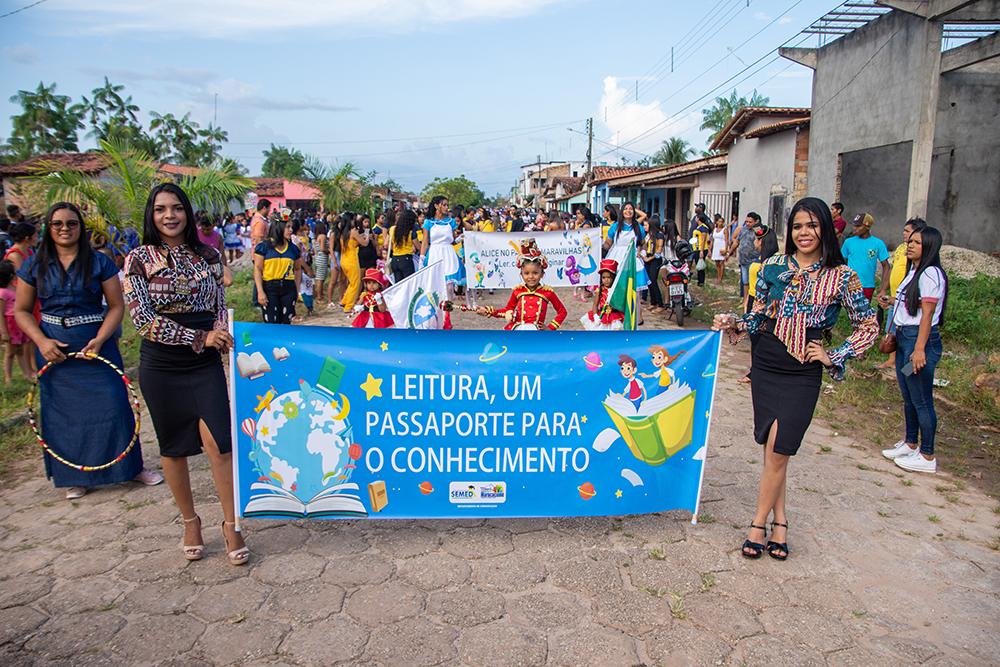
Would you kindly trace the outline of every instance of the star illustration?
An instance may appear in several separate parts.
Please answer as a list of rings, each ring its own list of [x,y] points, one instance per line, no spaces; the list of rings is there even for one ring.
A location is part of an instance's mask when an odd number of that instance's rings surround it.
[[[262,427],[261,430],[262,435],[268,435],[269,432],[268,427],[264,426],[266,427]]]
[[[619,499],[622,497],[623,493],[621,489],[617,489],[615,493],[616,498],[620,498]]]
[[[587,423],[588,419],[589,418],[585,415],[584,414],[581,418],[581,422],[583,423]]]
[[[709,419],[711,414],[710,410],[706,410],[705,415],[706,419]]]
[[[380,346],[380,349],[384,352],[388,350],[389,349],[389,345],[387,342],[383,341]]]
[[[376,378],[370,373],[368,373],[366,381],[359,386],[365,392],[367,401],[369,401],[374,397],[382,397],[381,385],[382,379],[380,378]]]

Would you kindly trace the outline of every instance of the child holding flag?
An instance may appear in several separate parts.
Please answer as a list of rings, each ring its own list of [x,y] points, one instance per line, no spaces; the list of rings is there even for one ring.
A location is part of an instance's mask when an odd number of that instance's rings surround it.
[[[601,261],[599,271],[601,279],[601,284],[597,290],[592,310],[581,317],[580,321],[586,330],[619,330],[623,329],[624,314],[620,311],[613,308],[609,302],[611,292],[618,270],[618,263],[612,259],[605,259]]]

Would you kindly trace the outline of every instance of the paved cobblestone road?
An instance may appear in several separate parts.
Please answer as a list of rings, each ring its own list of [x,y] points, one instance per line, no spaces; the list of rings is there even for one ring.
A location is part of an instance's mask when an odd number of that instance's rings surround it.
[[[755,500],[760,454],[750,435],[749,389],[735,383],[747,363],[746,350],[725,347],[709,454],[701,524],[692,526],[686,513],[591,519],[465,521],[251,522],[246,533],[254,558],[247,568],[227,564],[209,470],[203,457],[194,460],[193,483],[209,554],[203,562],[185,563],[179,550],[181,525],[167,487],[116,486],[92,492],[79,501],[68,502],[44,480],[40,459],[27,461],[0,492],[0,664],[328,665],[333,664],[428,665],[617,665],[658,664],[807,665],[994,665],[1000,656],[1000,555],[988,545],[996,536],[995,502],[975,490],[954,490],[949,501],[935,487],[950,484],[947,475],[905,477],[859,434],[838,434],[817,421],[790,470],[790,560],[744,561],[738,552]],[[150,467],[158,468],[154,440],[147,426],[145,454]],[[464,326],[500,325],[463,314]],[[647,317],[647,326],[666,326],[662,318]],[[335,314],[312,322],[342,324]],[[574,302],[570,323],[585,309]]]

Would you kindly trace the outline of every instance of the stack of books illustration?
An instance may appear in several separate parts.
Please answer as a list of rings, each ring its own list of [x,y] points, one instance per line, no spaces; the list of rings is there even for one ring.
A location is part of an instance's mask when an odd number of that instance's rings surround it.
[[[654,466],[660,465],[690,443],[692,439],[695,393],[686,383],[674,383],[665,391],[641,402],[638,408],[620,393],[610,392],[603,404],[616,428],[624,439],[633,455],[639,460]]]

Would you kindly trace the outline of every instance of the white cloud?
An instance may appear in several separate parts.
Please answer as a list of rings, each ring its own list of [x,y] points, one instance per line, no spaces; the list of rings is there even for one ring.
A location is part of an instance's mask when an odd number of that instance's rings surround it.
[[[49,9],[71,12],[93,32],[112,33],[128,31],[195,34],[201,36],[241,39],[249,35],[278,30],[320,28],[371,28],[401,32],[412,32],[431,25],[481,20],[516,18],[535,14],[551,5],[568,2],[568,0],[341,0],[322,2],[311,0],[211,0],[176,0],[169,4],[136,2],[132,0],[98,0],[87,3],[85,11],[71,0],[58,0],[47,4]]]
[[[643,136],[627,148],[644,153],[654,153],[663,140],[673,136],[680,136],[689,140],[692,144],[700,145],[697,128],[701,119],[700,112],[689,111],[678,116],[671,116],[664,112],[659,101],[655,100],[648,103],[636,102],[633,97],[634,93],[629,85],[621,85],[619,77],[608,76],[603,79],[603,94],[599,104],[597,117],[607,128],[608,133],[603,140],[615,145],[624,145],[639,136]],[[633,160],[637,158],[636,154],[623,151],[622,154]],[[603,152],[613,149],[605,145]],[[657,128],[646,134],[647,129]],[[605,122],[605,109],[607,109],[607,119]]]
[[[768,15],[762,11],[758,11],[753,14],[753,18],[761,22],[766,22],[771,21],[773,17]]]
[[[792,23],[794,19],[791,17],[785,16],[778,20],[778,25],[786,25]]]
[[[4,59],[17,64],[24,65],[30,65],[37,62],[40,54],[38,50],[26,44],[21,44],[3,48],[2,52]]]

